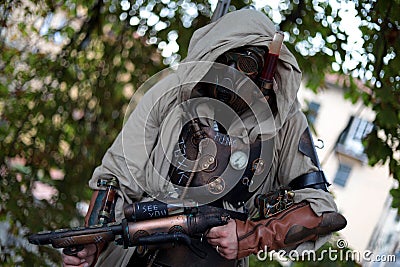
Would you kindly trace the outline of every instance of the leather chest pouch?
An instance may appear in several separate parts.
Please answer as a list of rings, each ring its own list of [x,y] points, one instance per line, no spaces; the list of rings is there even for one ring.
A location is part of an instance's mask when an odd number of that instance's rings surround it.
[[[177,187],[180,194],[184,194],[186,198],[194,200],[204,204],[213,203],[223,200],[228,202],[236,208],[241,207],[255,192],[265,179],[271,166],[273,140],[263,141],[256,139],[252,144],[246,144],[239,138],[215,130],[211,127],[202,125],[199,119],[194,119],[187,123],[183,128],[179,138],[179,142],[176,146],[174,151],[172,163],[169,170],[169,175],[171,180]]]

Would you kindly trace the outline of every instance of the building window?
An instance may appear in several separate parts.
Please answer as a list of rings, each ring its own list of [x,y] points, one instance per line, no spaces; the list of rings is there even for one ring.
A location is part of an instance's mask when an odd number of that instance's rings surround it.
[[[351,167],[347,165],[339,163],[339,167],[335,176],[333,183],[343,187],[345,186],[348,179],[351,171]]]
[[[308,109],[305,113],[309,123],[312,124],[314,124],[316,120],[320,106],[320,104],[316,102],[312,101],[308,103]]]
[[[358,118],[354,118],[354,127],[353,140],[359,141],[360,142],[371,132],[373,128],[373,124],[365,120]]]
[[[346,127],[341,134],[338,141],[336,149],[337,152],[350,156],[363,162],[367,162],[367,157],[364,152],[364,147],[362,143],[363,139],[371,132],[374,127],[372,123],[357,117],[352,116],[349,121]]]

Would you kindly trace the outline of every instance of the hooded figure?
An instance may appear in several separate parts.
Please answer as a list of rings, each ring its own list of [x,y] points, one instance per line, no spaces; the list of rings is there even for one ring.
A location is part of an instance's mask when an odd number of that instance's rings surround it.
[[[213,64],[226,52],[245,47],[259,47],[267,49],[276,31],[272,22],[262,13],[252,10],[241,10],[227,14],[218,20],[196,31],[190,41],[187,58],[174,70],[165,77],[165,71],[156,78],[163,77],[157,83],[149,82],[152,86],[143,96],[127,120],[116,140],[106,153],[100,166],[96,168],[88,185],[94,190],[104,190],[97,182],[99,178],[116,177],[120,185],[119,197],[115,207],[115,217],[117,222],[123,218],[123,207],[128,204],[154,198],[163,199],[169,197],[178,198],[185,194],[170,181],[171,163],[174,159],[174,152],[185,124],[193,118],[198,118],[204,126],[215,131],[215,121],[218,114],[211,101],[200,101],[193,106],[189,105],[192,110],[188,112],[186,103],[196,98],[194,93],[199,83],[219,83],[215,77],[207,78],[209,73],[213,73]],[[283,44],[279,57],[273,85],[277,109],[274,116],[265,101],[251,103],[251,117],[247,112],[237,115],[227,123],[225,134],[236,137],[243,144],[249,146],[258,140],[267,143],[266,168],[261,171],[262,177],[255,181],[256,186],[249,185],[248,198],[239,205],[233,205],[231,201],[219,201],[224,208],[242,211],[247,210],[250,216],[254,216],[258,211],[254,204],[254,198],[260,194],[266,194],[282,186],[287,186],[301,176],[312,173],[322,173],[309,136],[306,118],[300,110],[297,94],[301,81],[301,72],[294,57]],[[281,224],[265,220],[240,222],[236,220],[236,236],[238,245],[236,259],[228,261],[231,266],[246,266],[248,262],[246,256],[259,251],[268,246],[268,249],[295,249],[299,251],[317,249],[329,239],[329,231],[314,231],[308,236],[303,236],[295,242],[288,241],[287,234],[289,228],[302,218],[312,218],[304,224],[299,223],[300,230],[321,226],[323,214],[336,214],[337,208],[330,193],[315,186],[311,183],[300,182],[300,186],[295,187],[294,206],[299,214]],[[105,251],[101,253],[96,266],[127,266],[136,248],[125,249],[110,243]],[[222,246],[211,241],[209,245],[223,263]],[[194,254],[187,266],[203,266],[206,262],[196,263],[197,258]],[[310,178],[315,180],[314,184],[325,184],[318,175]],[[169,253],[178,258],[172,249],[159,253],[165,257]],[[223,266],[212,259],[207,262]],[[216,198],[207,202],[212,203],[220,200]],[[191,113],[191,117],[186,119],[187,113]],[[237,83],[230,83],[234,88]],[[308,144],[308,149],[301,149]]]

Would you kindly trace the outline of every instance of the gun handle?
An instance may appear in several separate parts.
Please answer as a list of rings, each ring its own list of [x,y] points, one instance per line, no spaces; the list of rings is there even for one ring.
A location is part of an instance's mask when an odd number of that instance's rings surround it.
[[[82,251],[84,249],[84,245],[77,245],[69,247],[63,249],[63,253],[70,256],[77,256],[78,252]]]

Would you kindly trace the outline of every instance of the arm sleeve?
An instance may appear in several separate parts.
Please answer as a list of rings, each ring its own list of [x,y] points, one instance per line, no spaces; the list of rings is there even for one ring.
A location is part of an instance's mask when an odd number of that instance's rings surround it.
[[[318,171],[318,168],[309,157],[300,152],[298,147],[301,135],[308,126],[308,124],[304,114],[299,109],[290,119],[286,121],[276,138],[276,143],[278,159],[278,164],[276,173],[276,178],[280,185],[287,185],[294,179],[303,174]],[[337,208],[332,195],[328,192],[321,190],[309,188],[303,188],[305,189],[295,190],[295,202],[298,203],[305,201],[309,202],[311,208],[316,215],[321,216],[323,212],[336,212]],[[316,250],[329,240],[330,235],[323,236],[314,241],[305,242],[297,246],[296,250],[299,252],[310,249]]]
[[[263,220],[236,221],[236,228],[238,240],[238,259],[256,253],[261,250],[272,250],[281,249],[286,251],[295,250],[299,253],[309,250],[316,250],[324,244],[330,238],[331,234],[336,228],[327,231],[318,231],[324,228],[326,221],[323,220],[324,216],[328,218],[333,214],[345,222],[344,217],[339,214],[335,213],[337,209],[331,194],[322,190],[310,188],[295,190],[295,204],[288,209],[283,211]],[[319,168],[313,162],[310,157],[300,152],[299,148],[300,138],[308,126],[305,116],[300,110],[295,110],[299,106],[294,104],[292,114],[279,131],[275,138],[275,146],[273,166],[273,170],[270,175],[276,186],[286,186],[294,179],[304,174],[319,171]],[[318,229],[317,234],[308,235],[310,229]],[[291,237],[296,237],[297,241],[293,243],[289,242],[295,240]]]
[[[294,179],[303,174],[318,171],[318,167],[314,164],[310,158],[299,151],[299,143],[301,135],[308,126],[305,116],[302,112],[298,111],[285,123],[276,139],[278,150],[278,166],[276,175],[278,180],[281,185],[287,185]],[[300,202],[306,200],[311,204],[311,208],[320,216],[322,212],[337,211],[336,205],[331,194],[317,189],[304,188],[306,189],[295,190],[295,202]]]
[[[318,171],[318,168],[312,163],[311,159],[300,152],[298,148],[301,135],[308,126],[305,116],[302,112],[298,111],[289,120],[285,122],[276,139],[278,151],[278,162],[277,177],[281,185],[288,185],[292,180],[301,175],[309,172]]]
[[[129,203],[138,200],[142,197],[143,190],[137,183],[137,179],[146,180],[145,168],[149,160],[149,156],[157,141],[162,120],[170,107],[177,101],[177,89],[166,85],[176,84],[176,77],[171,75],[165,78],[162,83],[160,82],[150,89],[142,98],[134,110],[131,114],[120,132],[114,142],[104,155],[101,165],[96,168],[89,182],[89,186],[93,189],[100,189],[97,185],[98,178],[102,177],[113,176],[118,179],[120,188],[120,193],[125,201]],[[116,206],[116,218],[122,215],[122,204],[120,200]]]

